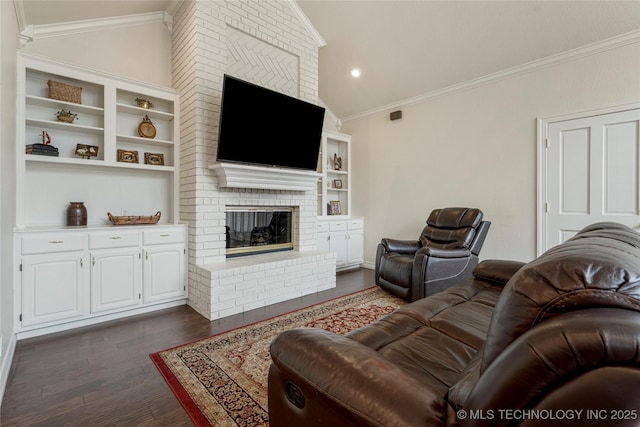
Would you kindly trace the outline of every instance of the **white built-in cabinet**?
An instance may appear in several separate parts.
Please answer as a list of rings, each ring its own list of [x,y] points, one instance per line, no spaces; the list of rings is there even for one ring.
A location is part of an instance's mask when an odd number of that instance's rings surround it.
[[[21,291],[16,296],[16,306],[19,324],[17,328],[18,336],[33,336],[48,332],[61,330],[136,313],[183,303],[186,297],[186,226],[181,224],[160,226],[143,226],[35,231],[17,231],[15,239],[16,250],[19,254],[21,277],[18,286]]]
[[[318,249],[336,253],[336,271],[358,268],[363,263],[364,241],[364,234],[363,218],[351,218],[351,136],[326,129],[322,134],[321,149],[319,159],[318,172],[322,175],[318,182],[318,204],[317,245]]]
[[[363,263],[364,239],[364,227],[362,218],[353,218],[345,219],[333,218],[331,219],[319,219],[317,223],[317,246],[319,250],[324,250],[336,253],[336,270],[339,271],[350,269],[357,268]]]
[[[320,156],[319,157],[318,171],[321,175],[318,184],[318,215],[322,217],[329,216],[349,216],[351,211],[351,160],[350,152],[351,136],[333,131],[325,130],[322,135]]]
[[[14,284],[16,328],[19,338],[38,335],[185,303],[187,294],[186,268],[187,226],[179,223],[178,181],[179,177],[179,108],[177,92],[171,89],[119,77],[21,52],[18,56],[18,92],[16,136],[17,173],[14,251],[19,262],[19,273]],[[48,87],[49,79],[82,88],[81,103],[49,99]],[[107,212],[115,216],[153,215],[159,211],[162,216],[158,224],[115,226],[109,222]],[[87,227],[66,227],[66,210],[71,201],[83,201],[87,209]],[[58,148],[58,156],[27,154],[27,145],[43,142],[43,135],[49,135],[52,145]],[[154,137],[141,137],[137,129],[147,115],[156,130]],[[76,153],[79,143],[99,148],[96,156],[84,158]],[[74,123],[58,122],[56,115],[62,108],[78,115]],[[144,98],[154,105],[149,109],[140,107],[135,98]]]

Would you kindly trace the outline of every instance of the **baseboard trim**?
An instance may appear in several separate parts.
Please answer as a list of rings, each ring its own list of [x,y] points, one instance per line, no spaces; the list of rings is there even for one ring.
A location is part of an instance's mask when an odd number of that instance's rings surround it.
[[[16,346],[17,340],[16,334],[12,333],[7,349],[2,360],[2,364],[0,368],[0,405],[1,407],[4,394],[8,381]]]
[[[374,270],[375,268],[375,263],[367,262],[365,261],[361,266],[362,268],[371,269],[369,270]]]

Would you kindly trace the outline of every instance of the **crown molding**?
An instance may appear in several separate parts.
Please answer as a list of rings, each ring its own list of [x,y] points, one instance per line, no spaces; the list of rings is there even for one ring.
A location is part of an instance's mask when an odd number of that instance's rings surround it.
[[[21,40],[25,44],[34,40],[44,38],[78,34],[93,31],[107,30],[140,25],[162,23],[166,25],[168,30],[172,32],[173,22],[173,16],[164,10],[158,12],[154,12],[121,16],[109,18],[90,19],[77,21],[72,21],[54,24],[36,25],[29,25],[22,29],[20,34]],[[16,1],[15,4],[22,3],[21,1]]]
[[[298,17],[309,32],[316,43],[316,46],[319,48],[326,46],[326,42],[323,38],[319,32],[311,22],[295,0],[286,0],[286,2],[297,17]]]
[[[23,0],[15,0],[13,1],[16,18],[17,23],[19,31],[19,40],[21,47],[25,46],[29,43],[33,41],[33,26],[28,25],[24,8],[24,4]]]
[[[409,105],[426,101],[435,98],[475,88],[487,84],[550,67],[566,62],[601,53],[635,43],[640,43],[640,29],[578,48],[573,49],[530,62],[481,77],[406,99],[360,113],[341,118],[344,122]]]

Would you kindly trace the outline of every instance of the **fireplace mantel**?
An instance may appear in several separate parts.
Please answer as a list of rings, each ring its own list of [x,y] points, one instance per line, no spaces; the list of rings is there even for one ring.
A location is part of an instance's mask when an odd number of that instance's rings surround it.
[[[288,169],[273,167],[263,167],[250,165],[230,163],[218,163],[208,167],[217,175],[221,187],[273,190],[310,191],[315,189],[321,174],[314,171],[292,169]]]

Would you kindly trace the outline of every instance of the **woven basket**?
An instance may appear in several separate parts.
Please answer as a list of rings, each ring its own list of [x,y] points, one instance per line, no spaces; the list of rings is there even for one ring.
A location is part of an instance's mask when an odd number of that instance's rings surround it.
[[[60,121],[68,123],[72,123],[74,122],[74,118],[73,116],[63,115],[58,115],[57,118],[58,121]]]
[[[155,215],[151,216],[113,216],[110,212],[107,213],[109,219],[113,225],[125,225],[148,224],[154,224],[158,223],[161,213],[159,210]]]
[[[81,104],[81,96],[82,88],[77,86],[70,85],[52,80],[48,80],[49,94],[49,98],[63,101]]]

